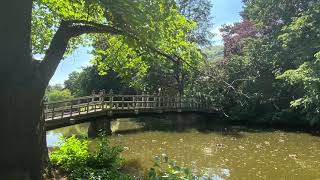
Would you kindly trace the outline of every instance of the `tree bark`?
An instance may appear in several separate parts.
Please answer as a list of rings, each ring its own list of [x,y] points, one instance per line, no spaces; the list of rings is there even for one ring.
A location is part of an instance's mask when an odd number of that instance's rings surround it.
[[[175,71],[175,72],[174,76],[177,82],[177,89],[179,96],[183,96],[184,94],[184,80],[183,67],[182,63],[180,59],[178,59],[175,65],[176,66]]]
[[[0,179],[21,180],[37,180],[42,178],[41,164],[42,150],[41,145],[44,141],[43,136],[43,123],[40,122],[42,112],[41,107],[41,103],[45,88],[45,84],[41,82],[37,68],[39,64],[32,60],[31,51],[31,24],[32,0],[3,0],[0,4],[0,37],[1,41],[0,46],[0,82],[1,86],[0,91],[0,118],[1,122],[0,127],[0,137],[2,138],[0,154]]]
[[[1,110],[1,135],[5,140],[1,143],[2,147],[0,157],[0,161],[1,165],[0,170],[0,179],[27,179],[34,180],[41,179],[42,171],[43,144],[45,141],[43,134],[44,132],[43,123],[40,121],[42,112],[41,107],[42,92],[32,87],[11,85],[5,87],[1,94],[3,106]]]

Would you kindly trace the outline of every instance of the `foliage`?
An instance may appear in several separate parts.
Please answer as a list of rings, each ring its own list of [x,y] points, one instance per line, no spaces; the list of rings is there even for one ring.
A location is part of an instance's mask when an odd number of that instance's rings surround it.
[[[184,86],[188,85],[188,80],[193,68],[197,68],[197,66],[202,59],[202,55],[197,47],[210,44],[210,39],[212,35],[210,31],[211,24],[211,2],[207,0],[177,1],[172,0],[150,1],[146,0],[136,1],[124,0],[120,1],[104,0],[82,0],[78,1],[68,0],[37,0],[34,1],[33,14],[32,40],[34,45],[33,49],[34,53],[45,53],[57,29],[61,28],[61,21],[71,22],[74,26],[94,28],[107,27],[113,30],[102,33],[85,33],[81,36],[72,37],[67,49],[67,54],[71,52],[80,45],[87,45],[95,47],[92,52],[94,56],[92,63],[99,69],[99,74],[104,76],[112,70],[127,84],[137,89],[158,89],[166,86],[160,85],[150,85],[149,78],[153,77],[152,72],[155,68],[164,69],[161,74],[165,73],[164,77],[159,78],[155,82],[159,82],[168,77],[175,82],[175,91],[183,92]],[[74,72],[72,79],[77,75]],[[84,94],[80,92],[76,94]]]
[[[176,72],[175,71],[174,64],[170,63],[163,63],[155,61],[154,60],[148,69],[148,73],[144,77],[142,80],[144,87],[147,92],[151,92],[164,94],[169,95],[175,95],[179,92],[177,88],[178,84],[177,80],[175,76]]]
[[[269,113],[269,118],[276,121],[283,119],[291,119],[291,123],[302,123],[306,120],[313,126],[317,117],[317,108],[318,110],[316,91],[318,84],[317,78],[318,67],[314,56],[319,50],[316,40],[314,40],[318,33],[319,26],[317,22],[317,2],[312,0],[306,1],[273,1],[267,2],[260,0],[256,1],[246,1],[244,15],[247,19],[254,23],[258,30],[259,36],[255,37],[256,40],[246,44],[243,48],[244,51],[248,51],[249,53],[241,55],[241,58],[248,59],[250,64],[249,69],[255,69],[258,78],[254,82],[257,86],[250,85],[249,90],[244,90],[250,94],[257,93],[257,98],[251,98],[250,103],[254,99],[260,100],[250,104],[251,106],[262,107]],[[278,81],[278,79],[285,79],[288,83],[284,85],[283,81]],[[293,122],[292,117],[296,113],[296,122]],[[298,108],[299,104],[305,106],[305,109]],[[261,64],[258,66],[251,66],[257,63]],[[289,111],[292,116],[287,116]],[[253,110],[257,113],[257,107]],[[315,67],[311,71],[310,67]],[[267,84],[264,87],[262,83]],[[273,105],[268,107],[268,104]],[[309,102],[315,102],[314,104]]]
[[[146,62],[142,60],[142,57],[138,55],[138,54],[134,48],[130,48],[130,46],[124,42],[125,38],[121,36],[122,37],[115,37],[105,36],[100,38],[96,40],[95,45],[95,49],[93,52],[95,56],[94,60],[91,62],[98,67],[99,73],[101,75],[106,75],[111,68],[117,72],[123,80],[132,86],[137,87],[137,88],[141,87],[141,81],[142,77],[146,74],[148,66],[147,66]],[[131,80],[134,79],[134,81]]]
[[[212,9],[213,6],[211,1],[209,0],[176,0],[177,4],[179,8],[180,13],[186,17],[188,19],[193,21],[197,23],[197,26],[195,30],[189,35],[188,39],[193,42],[195,42],[202,46],[206,46],[211,45],[211,40],[214,35],[211,31],[212,25],[212,19],[213,19],[211,15]]]
[[[118,170],[121,166],[122,161],[119,154],[122,150],[118,147],[111,147],[106,139],[102,138],[98,143],[96,151],[90,152],[88,146],[89,142],[83,139],[79,139],[74,136],[68,138],[63,138],[59,145],[59,149],[51,153],[50,156],[51,163],[65,171],[68,175],[68,179],[129,179],[129,177]]]
[[[61,101],[71,99],[73,98],[69,89],[61,89],[57,88],[59,89],[54,89],[48,90],[46,95],[48,99],[48,102]]]
[[[204,29],[203,32],[208,32],[209,20],[210,20],[209,1],[201,1],[198,8],[192,9],[192,13],[190,8],[195,6],[195,2],[186,3],[180,6],[173,0],[148,1],[148,0],[135,1],[127,0],[118,1],[106,0],[81,0],[77,1],[69,0],[35,0],[33,10],[33,20],[32,39],[35,46],[32,50],[36,53],[45,53],[56,30],[61,27],[61,22],[65,22],[69,23],[73,26],[88,30],[81,33],[77,30],[76,34],[84,35],[72,37],[68,45],[67,54],[80,45],[89,45],[94,47],[92,54],[94,55],[93,64],[97,66],[101,75],[105,75],[112,69],[125,81],[133,87],[143,89],[143,85],[142,80],[148,72],[148,68],[153,64],[152,61],[160,61],[156,64],[174,63],[170,66],[180,66],[182,61],[192,65],[202,57],[194,40],[190,37],[196,34],[191,35],[197,28]],[[181,12],[188,14],[187,19]],[[205,41],[205,37],[201,37],[201,41]],[[185,64],[183,69],[188,69]],[[100,32],[102,28],[107,30]],[[91,33],[92,29],[96,30]]]
[[[256,36],[257,32],[257,31],[253,23],[247,20],[244,21],[239,23],[235,23],[232,25],[224,25],[220,30],[222,33],[222,35],[224,43],[225,51],[224,50],[224,55],[226,59],[233,55],[240,55],[242,52],[243,47],[245,42],[243,40],[247,38]]]
[[[161,156],[157,156],[153,159],[155,159],[153,168],[149,169],[148,175],[150,180],[160,180],[164,179],[171,180],[179,180],[177,179],[190,180],[201,179],[201,178],[195,175],[193,175],[192,171],[188,168],[178,166],[175,161],[169,160],[169,158],[164,154]]]
[[[84,166],[86,163],[87,158],[88,160],[89,154],[88,145],[88,141],[82,141],[76,138],[76,136],[73,136],[69,138],[62,138],[58,145],[59,149],[50,154],[50,157],[51,163],[61,166],[64,170],[69,171],[71,172],[75,167],[80,166]]]
[[[170,1],[159,1],[146,5],[139,6],[139,11],[144,12],[147,16],[143,25],[139,30],[143,31],[143,37],[136,36],[132,39],[125,36],[113,36],[105,35],[94,39],[94,48],[93,53],[95,57],[92,62],[97,66],[101,74],[106,74],[110,68],[117,72],[122,79],[131,86],[141,90],[146,88],[149,83],[144,83],[146,77],[154,68],[161,69],[165,69],[161,72],[168,72],[166,76],[172,75],[174,79],[178,80],[177,84],[184,80],[181,73],[187,74],[190,70],[190,65],[195,66],[203,56],[198,49],[196,43],[188,40],[189,35],[196,28],[196,24],[180,14],[176,4]]]
[[[115,93],[124,94],[133,93],[134,91],[133,89],[128,87],[127,85],[122,82],[123,80],[119,77],[118,77],[117,73],[111,70],[106,74],[108,75],[99,75],[99,72],[96,66],[88,66],[90,67],[83,68],[81,72],[79,72],[75,71],[70,74],[69,73],[69,77],[64,83],[65,87],[71,91],[72,95],[79,97],[81,96],[85,96],[91,94],[93,91],[98,92],[101,90],[105,90],[107,94],[111,89]]]
[[[225,47],[224,60],[209,63],[205,66],[200,66],[199,72],[203,72],[195,77],[192,91],[197,92],[211,96],[229,120],[240,120],[245,122],[262,123],[286,123],[286,125],[307,125],[305,124],[315,125],[319,124],[319,102],[318,98],[319,90],[319,69],[318,56],[320,49],[319,40],[319,2],[312,0],[304,1],[300,0],[292,1],[278,1],[274,0],[268,1],[260,0],[250,1],[244,0],[244,10],[241,14],[244,20],[241,22],[225,26],[221,29],[225,43]]]
[[[320,44],[318,40],[320,31],[319,29],[320,17],[320,2],[309,1],[307,10],[301,12],[296,16],[292,18],[292,22],[282,28],[282,33],[279,37],[279,39],[283,44],[284,51],[290,52],[294,57],[293,62],[296,68],[287,70],[278,76],[278,79],[283,79],[290,85],[294,87],[303,87],[304,92],[291,101],[291,108],[302,108],[307,115],[307,118],[310,119],[310,123],[313,124],[320,123],[319,119],[320,115],[319,99],[318,95],[320,92],[319,90],[320,84],[319,78],[320,68],[319,64],[320,60]]]
[[[203,48],[202,51],[203,53],[206,57],[208,61],[219,61],[223,59],[224,55],[224,46],[217,45],[215,46],[210,46],[206,48]]]
[[[76,19],[89,20],[87,21],[93,20],[97,22],[102,22],[103,18],[102,14],[104,14],[100,6],[99,8],[97,1],[90,1],[82,0],[78,1],[68,0],[34,0],[32,12],[32,30],[31,34],[32,42],[32,48],[33,54],[45,54],[57,30],[61,26],[61,21],[66,20],[78,20]],[[74,50],[81,45],[89,45],[88,41],[87,41],[85,36],[72,38],[68,44],[68,47],[64,55],[65,56],[69,55]],[[93,9],[95,9],[95,13],[91,13]]]

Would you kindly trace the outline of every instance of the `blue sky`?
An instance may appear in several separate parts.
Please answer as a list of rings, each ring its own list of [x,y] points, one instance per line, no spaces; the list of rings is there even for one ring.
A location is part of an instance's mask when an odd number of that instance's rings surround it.
[[[81,71],[82,67],[86,67],[86,66],[90,65],[90,60],[92,57],[89,53],[88,51],[90,51],[90,48],[85,47],[81,47],[81,48],[76,49],[73,53],[63,60],[62,60],[57,69],[55,73],[50,82],[51,85],[58,84],[63,84],[66,79],[67,79],[69,74],[74,71]]]
[[[242,9],[242,4],[241,0],[213,0],[213,7],[212,12],[214,20],[213,21],[214,25],[212,30],[216,35],[214,39],[215,44],[222,44],[222,40],[219,32],[219,28],[224,24],[229,24],[235,22],[237,22],[241,20],[239,13]],[[69,74],[74,71],[80,71],[82,67],[90,65],[90,60],[92,57],[88,52],[89,48],[82,47],[77,49],[73,54],[69,55],[66,59],[61,62],[56,71],[49,84],[62,84],[67,79]]]
[[[214,37],[215,44],[222,44],[222,38],[219,32],[220,27],[225,24],[230,24],[234,22],[237,22],[241,20],[241,18],[239,14],[242,10],[242,6],[243,6],[242,0],[213,0],[213,13],[212,11],[213,17],[213,21],[214,25],[213,27],[213,31],[216,35],[215,39]]]

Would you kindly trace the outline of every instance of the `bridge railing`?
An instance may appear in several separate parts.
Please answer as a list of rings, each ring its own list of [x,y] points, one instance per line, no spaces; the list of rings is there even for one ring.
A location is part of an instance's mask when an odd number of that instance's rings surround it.
[[[202,96],[196,97],[191,97],[175,96],[173,97],[165,96],[144,94],[140,95],[123,95],[107,94],[101,93],[103,94],[96,94],[89,96],[62,101],[53,102],[49,103],[45,103],[44,115],[46,120],[50,120],[59,119],[93,113],[100,111],[113,111],[144,110],[148,109],[161,110],[175,110],[206,111],[210,110],[214,108],[213,102],[207,97]]]

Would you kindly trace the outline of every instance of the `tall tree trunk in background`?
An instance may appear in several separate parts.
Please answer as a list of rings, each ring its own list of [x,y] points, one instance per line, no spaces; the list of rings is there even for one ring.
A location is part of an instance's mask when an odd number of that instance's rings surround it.
[[[185,79],[183,72],[183,65],[180,59],[178,59],[176,63],[175,74],[174,76],[177,82],[177,90],[179,95],[182,96],[184,95],[184,77]]]
[[[41,145],[44,141],[43,136],[44,128],[40,120],[42,112],[41,108],[42,98],[46,87],[46,83],[41,81],[41,77],[39,77],[38,68],[39,63],[32,60],[31,49],[31,26],[32,0],[2,0],[0,4],[0,82],[1,86],[0,91],[0,136],[2,139],[0,157],[0,179],[13,180],[17,179],[26,180],[36,180],[41,179],[41,164],[42,150]]]

